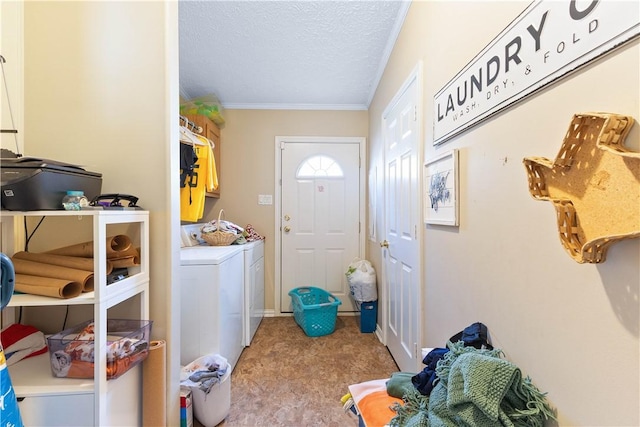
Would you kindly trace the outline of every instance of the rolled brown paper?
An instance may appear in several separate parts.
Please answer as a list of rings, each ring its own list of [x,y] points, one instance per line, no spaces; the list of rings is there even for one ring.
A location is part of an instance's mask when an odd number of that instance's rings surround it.
[[[144,360],[142,368],[143,382],[143,421],[141,425],[151,427],[164,427],[167,425],[166,418],[166,341],[162,340],[150,341],[150,351],[148,357]]]
[[[135,260],[137,259],[133,256],[127,256],[129,257],[119,258],[115,258],[110,260],[114,268],[122,268],[131,267],[137,265],[139,265],[139,262],[136,264]]]
[[[83,287],[82,291],[89,292],[94,290],[94,276],[93,272],[48,264],[16,258],[11,260],[13,261],[15,272],[27,275],[51,278],[74,281],[80,283]]]
[[[82,293],[82,283],[60,279],[50,278],[20,274],[16,274],[14,291],[36,295],[46,296],[66,299],[76,297]]]
[[[130,257],[134,256],[135,257],[139,257],[139,251],[136,247],[131,246],[127,249],[122,251],[114,252],[106,255],[109,260],[113,259],[116,259]]]
[[[93,241],[89,241],[48,251],[46,252],[50,254],[85,257],[88,258],[93,257]],[[129,237],[125,235],[117,235],[115,236],[107,237],[106,246],[107,257],[112,254],[128,250],[131,246],[131,241]]]
[[[44,253],[18,252],[11,257],[21,259],[38,262],[46,264],[54,265],[92,272],[94,271],[94,263],[93,258],[88,258],[73,256],[59,255]],[[106,274],[110,274],[113,269],[113,265],[107,260],[106,266],[107,270]]]

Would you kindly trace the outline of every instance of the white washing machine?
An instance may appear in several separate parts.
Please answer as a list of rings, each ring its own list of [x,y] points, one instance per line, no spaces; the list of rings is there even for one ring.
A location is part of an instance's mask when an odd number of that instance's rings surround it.
[[[180,269],[181,287],[181,364],[185,365],[206,354],[217,353],[226,358],[233,369],[236,365],[244,346],[244,251],[242,246],[194,246],[181,248],[181,265]]]
[[[242,245],[245,260],[244,265],[245,299],[244,332],[244,345],[249,346],[254,335],[264,316],[265,299],[264,280],[264,240],[259,240]]]

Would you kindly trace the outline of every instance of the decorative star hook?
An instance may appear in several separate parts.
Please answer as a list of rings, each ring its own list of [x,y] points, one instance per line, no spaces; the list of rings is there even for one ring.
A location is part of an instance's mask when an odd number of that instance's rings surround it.
[[[579,263],[600,263],[605,261],[608,248],[614,243],[624,239],[640,237],[640,153],[630,151],[624,144],[625,139],[634,123],[634,119],[629,116],[607,113],[585,113],[574,115],[560,150],[554,162],[542,157],[528,157],[523,160],[528,176],[529,190],[534,199],[552,201],[557,214],[557,224],[561,243],[572,258]]]

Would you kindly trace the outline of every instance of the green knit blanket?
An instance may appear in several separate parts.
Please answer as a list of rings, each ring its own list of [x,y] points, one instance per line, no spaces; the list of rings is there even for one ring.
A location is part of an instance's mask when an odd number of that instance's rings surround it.
[[[545,395],[534,386],[529,378],[523,378],[520,369],[510,362],[501,358],[502,352],[498,350],[479,350],[472,347],[465,347],[463,342],[453,344],[448,342],[449,351],[438,364],[436,370],[439,380],[429,397],[423,396],[416,390],[411,390],[403,397],[404,405],[396,404],[393,409],[398,413],[391,421],[391,426],[450,427],[468,426],[473,427],[543,427],[545,419],[556,418],[553,412],[546,402]]]

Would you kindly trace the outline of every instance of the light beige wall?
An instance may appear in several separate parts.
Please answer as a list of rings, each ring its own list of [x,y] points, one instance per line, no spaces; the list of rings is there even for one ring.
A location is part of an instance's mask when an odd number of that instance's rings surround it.
[[[522,160],[525,156],[555,157],[574,112],[607,111],[640,117],[640,44],[637,40],[597,61],[436,149],[432,147],[433,95],[442,87],[521,12],[530,2],[413,2],[370,110],[370,165],[382,164],[381,113],[419,59],[424,61],[425,137],[425,159],[454,148],[460,149],[460,228],[426,226],[424,245],[423,319],[425,347],[443,346],[451,335],[477,320],[488,325],[494,344],[504,350],[507,358],[517,364],[547,396],[558,411],[560,425],[585,426],[639,426],[639,349],[640,239],[615,244],[609,251],[607,261],[601,265],[578,264],[565,253],[557,236],[555,214],[551,204],[531,199]],[[381,262],[379,245],[371,243],[368,256],[379,268]],[[628,137],[633,149],[640,149],[638,124]],[[378,214],[378,232],[382,231],[382,210]]]
[[[139,205],[150,212],[150,313],[153,321],[152,339],[167,339],[168,388],[167,393],[169,426],[179,424],[179,338],[175,330],[180,324],[174,320],[178,299],[172,297],[177,277],[179,249],[179,204],[170,202],[178,198],[178,63],[177,2],[101,2],[25,1],[25,73],[25,154],[77,164],[103,175],[102,193],[118,192],[134,194],[140,198]]]
[[[23,41],[22,25],[23,17],[23,6],[21,2],[11,1],[1,1],[0,6],[0,53],[5,60],[2,66],[4,77],[0,99],[0,129],[23,129],[23,110],[22,106],[23,90],[23,57],[21,48]],[[24,151],[22,132],[16,134],[0,133],[0,148],[20,153]],[[6,83],[6,91],[4,86]]]
[[[252,224],[260,234],[266,237],[265,244],[265,308],[274,310],[274,281],[275,205],[258,205],[258,195],[262,194],[275,196],[275,136],[367,136],[368,128],[368,117],[366,111],[306,111],[274,110],[225,110],[226,125],[221,132],[222,143],[221,150],[221,199],[207,199],[203,221],[217,218],[220,209],[224,209],[226,218],[242,226]]]

